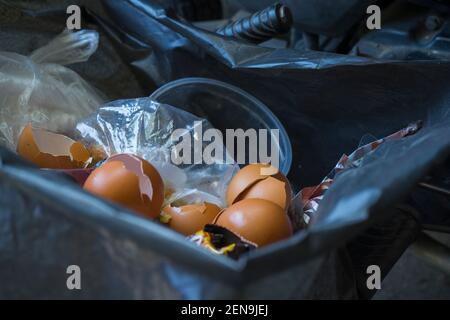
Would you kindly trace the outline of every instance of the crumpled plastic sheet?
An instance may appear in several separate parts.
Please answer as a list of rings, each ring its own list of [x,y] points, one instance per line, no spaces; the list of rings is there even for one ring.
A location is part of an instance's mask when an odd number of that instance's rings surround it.
[[[110,102],[102,106],[93,114],[77,123],[74,135],[87,145],[96,148],[101,148],[108,155],[119,153],[129,153],[138,155],[149,161],[156,167],[162,176],[166,188],[170,190],[171,196],[166,199],[166,204],[180,200],[191,203],[203,201],[214,203],[222,207],[226,205],[224,197],[228,183],[239,168],[227,151],[225,146],[223,146],[224,154],[214,154],[212,158],[207,160],[213,164],[206,164],[203,160],[198,164],[194,163],[195,159],[191,156],[191,163],[176,165],[172,163],[178,163],[179,154],[173,154],[174,147],[183,140],[189,141],[193,156],[195,146],[201,146],[202,150],[207,144],[197,132],[198,127],[205,131],[212,128],[211,124],[207,121],[182,110],[168,105],[160,104],[148,98],[136,98],[138,99],[121,100]],[[184,133],[176,139],[173,133],[180,128]],[[223,140],[217,142],[223,144]]]
[[[281,243],[257,250],[237,261],[214,256],[191,244],[173,232],[82,192],[74,183],[53,173],[44,176],[42,171],[32,169],[11,153],[1,152],[0,181],[9,192],[1,193],[0,274],[1,294],[6,297],[40,297],[44,296],[82,298],[90,297],[189,298],[309,298],[358,298],[355,274],[364,274],[353,262],[360,261],[364,267],[365,250],[356,250],[358,257],[337,249],[371,226],[374,219],[383,220],[390,226],[391,255],[377,254],[370,264],[389,265],[407,247],[409,238],[397,233],[397,222],[390,219],[392,208],[408,194],[431,168],[450,155],[450,115],[450,63],[446,61],[381,61],[322,53],[261,48],[208,33],[168,16],[151,1],[128,0],[124,1],[93,1],[86,3],[87,14],[102,35],[114,44],[124,63],[139,76],[144,96],[156,86],[181,77],[200,76],[218,79],[241,87],[268,105],[285,126],[293,145],[293,164],[288,178],[296,188],[318,184],[342,155],[355,149],[365,133],[382,138],[422,118],[424,127],[417,134],[381,144],[357,167],[340,172],[322,200],[314,223],[308,229]],[[65,286],[67,264],[78,263],[87,277],[80,292],[68,291]],[[26,277],[32,265],[33,281]],[[121,85],[111,86],[110,91],[121,90]],[[233,115],[223,112],[230,122]],[[39,21],[51,19],[42,14]],[[96,79],[99,85],[108,79]],[[399,246],[395,239],[403,239]]]
[[[304,216],[303,214],[304,224],[308,225],[312,219],[314,219],[320,205],[320,203],[326,192],[331,186],[335,177],[341,172],[352,168],[356,168],[363,162],[365,157],[378,148],[382,144],[388,141],[397,140],[416,133],[422,127],[422,122],[420,121],[410,124],[409,126],[394,133],[382,139],[377,140],[362,146],[349,155],[342,155],[338,162],[331,172],[325,177],[319,185],[305,188],[300,191],[300,195],[302,200]]]
[[[73,127],[77,120],[90,114],[103,103],[104,99],[100,93],[65,65],[86,61],[97,49],[99,38],[98,32],[91,30],[83,30],[76,32],[64,31],[45,46],[37,49],[28,57],[12,52],[0,52],[0,143],[14,150],[19,135],[24,126],[28,123],[51,130],[59,132],[66,132]]]

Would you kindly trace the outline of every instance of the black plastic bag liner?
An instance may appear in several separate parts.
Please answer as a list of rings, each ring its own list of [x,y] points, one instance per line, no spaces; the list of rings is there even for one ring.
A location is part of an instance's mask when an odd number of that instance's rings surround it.
[[[238,261],[214,255],[190,243],[174,232],[86,193],[65,176],[33,168],[3,147],[0,154],[0,298],[49,298],[355,298],[358,284],[346,251],[337,248],[379,219],[390,219],[395,207],[434,165],[445,159],[450,151],[450,63],[446,61],[379,62],[360,58],[313,52],[257,47],[208,33],[168,16],[149,1],[86,1],[84,20],[89,28],[97,27],[100,34],[100,48],[91,61],[73,67],[77,72],[112,98],[148,95],[158,86],[180,77],[199,76],[218,79],[240,87],[264,102],[280,118],[290,137],[294,153],[289,178],[295,188],[318,184],[344,153],[349,153],[358,146],[360,138],[366,134],[383,137],[419,119],[424,119],[424,127],[414,135],[385,143],[365,158],[361,166],[341,173],[323,199],[317,218],[308,231],[300,232],[288,240],[255,251]],[[7,49],[13,52],[15,43],[45,35],[54,36],[57,31],[56,17],[65,17],[65,7],[45,3],[5,23],[0,37],[16,36]],[[82,273],[82,290],[68,290],[66,268],[73,264],[80,266]],[[125,82],[111,81],[109,69],[115,70],[114,79],[129,79]],[[403,243],[396,251],[401,253],[409,243]],[[27,51],[26,45],[15,51]],[[223,114],[232,121],[233,114]]]

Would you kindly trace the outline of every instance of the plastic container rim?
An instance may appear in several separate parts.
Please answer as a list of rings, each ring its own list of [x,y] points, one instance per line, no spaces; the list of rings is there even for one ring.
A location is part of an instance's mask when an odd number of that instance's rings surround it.
[[[157,89],[149,97],[158,102],[158,98],[169,90],[181,86],[189,84],[200,84],[215,85],[234,92],[246,98],[259,108],[259,110],[266,114],[267,117],[272,120],[277,127],[271,129],[280,129],[280,137],[279,146],[282,140],[286,142],[286,152],[284,153],[285,159],[280,168],[280,170],[285,176],[289,173],[292,163],[292,146],[288,135],[285,128],[275,114],[263,103],[254,96],[235,86],[218,80],[200,77],[187,77],[168,82]],[[254,110],[250,110],[253,114],[253,115],[259,119],[262,123],[267,124]],[[242,105],[242,108],[249,109],[243,105]]]

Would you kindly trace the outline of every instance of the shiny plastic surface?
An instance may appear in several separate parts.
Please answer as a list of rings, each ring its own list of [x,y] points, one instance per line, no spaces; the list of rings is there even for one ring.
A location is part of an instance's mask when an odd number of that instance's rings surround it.
[[[76,32],[65,31],[51,41],[47,45],[36,50],[28,57],[11,52],[0,52],[0,95],[1,99],[0,118],[0,144],[6,145],[10,148],[15,149],[18,137],[22,129],[26,124],[31,123],[35,126],[63,133],[72,128],[77,120],[88,115],[101,105],[103,99],[99,93],[76,73],[63,65],[86,61],[96,51],[99,39],[98,32],[91,30],[85,30]]]
[[[206,164],[202,158],[197,164],[193,155],[199,148],[204,149],[208,144],[199,133],[208,129],[213,128],[209,122],[180,109],[167,105],[157,103],[150,98],[137,98],[139,99],[119,100],[110,102],[102,106],[86,119],[82,119],[77,123],[75,135],[86,145],[103,149],[108,156],[119,153],[128,153],[140,156],[154,165],[162,176],[167,192],[170,188],[170,197],[166,198],[166,203],[181,200],[187,200],[195,202],[204,201],[215,203],[221,207],[225,206],[224,195],[229,181],[239,168],[225,150],[224,158],[218,154],[208,160],[212,164]],[[175,147],[183,141],[188,141],[190,157],[185,157],[189,162],[175,165],[182,161],[178,152],[174,153]],[[183,130],[181,135],[174,137],[175,130]]]

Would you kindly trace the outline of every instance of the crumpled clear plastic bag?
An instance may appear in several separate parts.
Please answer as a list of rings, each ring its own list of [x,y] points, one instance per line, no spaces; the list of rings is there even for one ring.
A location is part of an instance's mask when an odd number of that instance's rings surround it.
[[[84,30],[73,32],[66,30],[59,35],[46,45],[36,50],[28,57],[12,52],[0,52],[0,143],[14,150],[22,128],[28,123],[57,132],[66,133],[74,126],[77,121],[91,113],[105,101],[101,95],[75,72],[63,65],[86,61],[96,51],[99,40],[99,34],[92,30]]]
[[[196,163],[175,165],[171,154],[173,147],[185,138],[190,139],[192,148],[201,144],[203,151],[207,144],[198,133],[199,125],[203,133],[209,129],[213,129],[212,125],[206,120],[180,109],[159,103],[147,97],[134,99],[119,100],[107,103],[87,118],[76,125],[76,136],[90,148],[103,150],[108,156],[117,153],[128,153],[135,154],[151,162],[160,173],[164,181],[166,189],[166,197],[165,204],[177,202],[182,203],[194,203],[204,201],[214,203],[222,207],[225,206],[224,196],[228,183],[239,168],[223,146],[224,153],[215,155],[210,159],[214,164],[207,164],[203,161],[197,165]],[[185,129],[184,134],[177,139],[172,139],[172,133],[177,129]]]

